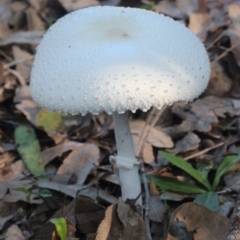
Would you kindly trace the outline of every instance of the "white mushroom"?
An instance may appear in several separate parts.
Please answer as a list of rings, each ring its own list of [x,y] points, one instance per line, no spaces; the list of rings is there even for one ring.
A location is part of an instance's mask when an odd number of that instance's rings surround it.
[[[84,115],[88,112],[95,114],[104,111],[113,115],[118,155],[110,158],[119,168],[123,199],[132,199],[137,197],[141,191],[138,173],[138,161],[135,156],[132,138],[129,129],[126,110],[134,111],[138,109],[147,110],[151,107],[161,108],[164,104],[171,104],[177,101],[191,101],[204,91],[208,83],[210,72],[210,66],[207,53],[203,45],[193,33],[181,24],[165,16],[146,10],[118,7],[101,7],[97,6],[75,11],[58,20],[47,32],[37,49],[34,65],[32,70],[30,86],[33,99],[41,106],[54,111],[75,114],[80,113]]]

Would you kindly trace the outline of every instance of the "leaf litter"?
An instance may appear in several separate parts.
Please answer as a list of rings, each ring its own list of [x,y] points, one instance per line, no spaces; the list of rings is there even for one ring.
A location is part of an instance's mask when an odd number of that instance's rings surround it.
[[[186,160],[205,177],[208,173],[211,180],[228,156],[238,162],[237,150],[239,146],[240,100],[239,90],[240,38],[240,0],[218,1],[199,0],[130,1],[100,1],[93,0],[77,1],[65,0],[53,1],[30,1],[1,1],[0,6],[0,153],[0,236],[6,239],[24,239],[29,238],[56,239],[60,236],[50,219],[66,219],[67,231],[67,239],[118,239],[119,234],[124,239],[147,239],[147,235],[152,234],[152,239],[226,239],[230,224],[229,220],[239,193],[239,169],[236,164],[219,177],[214,194],[201,193],[208,198],[201,199],[201,195],[178,192],[184,185],[170,185],[164,189],[160,189],[150,180],[149,206],[145,210],[145,216],[141,217],[134,207],[134,203],[125,203],[119,198],[121,195],[118,176],[114,172],[109,162],[109,155],[115,153],[116,149],[113,131],[112,118],[104,114],[71,117],[41,109],[31,98],[28,85],[36,47],[39,43],[48,27],[60,17],[73,10],[94,5],[113,5],[150,8],[154,11],[170,16],[190,28],[206,46],[211,60],[211,77],[209,85],[202,97],[189,104],[177,103],[164,111],[153,127],[147,126],[149,112],[131,114],[130,124],[136,150],[143,140],[141,136],[143,129],[149,130],[141,149],[140,155],[143,159],[147,177],[153,174],[161,181],[171,178],[171,184],[175,184],[176,180],[185,181],[188,186],[198,188],[186,172],[169,163],[159,154],[159,150],[173,153]],[[191,201],[205,201],[213,196],[218,203],[219,214]],[[149,220],[151,224],[150,230],[144,227]],[[64,208],[70,208],[69,214],[64,214]],[[182,200],[190,202],[181,206]],[[40,211],[35,216],[33,211]]]

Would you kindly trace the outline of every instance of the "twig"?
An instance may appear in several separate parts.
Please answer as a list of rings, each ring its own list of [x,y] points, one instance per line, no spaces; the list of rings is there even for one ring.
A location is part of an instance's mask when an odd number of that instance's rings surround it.
[[[34,58],[34,56],[33,56],[23,59],[14,60],[9,63],[3,65],[5,66],[2,68],[6,69],[11,67],[14,66],[19,63],[23,63],[27,61],[35,59]]]
[[[203,150],[193,154],[183,159],[185,160],[186,160],[186,161],[200,156],[210,151],[211,150],[212,150],[221,146],[225,144],[227,142],[223,142],[219,143],[211,147],[207,148]]]
[[[26,84],[25,79],[23,77],[18,71],[8,68],[7,71],[8,72],[12,74],[16,77],[17,77],[18,80],[21,86],[27,85]]]
[[[227,141],[221,142],[211,147],[205,149],[199,152],[193,154],[183,159],[185,160],[186,160],[186,161],[200,156],[208,152],[225,144],[227,145],[227,146],[232,144],[238,141],[239,141],[239,137],[234,137],[234,138],[226,140]]]
[[[227,56],[227,53],[234,49],[236,47],[240,44],[240,41],[238,42],[225,51],[221,54],[215,59],[211,62],[214,63],[218,61],[224,57],[226,54]]]
[[[136,156],[139,157],[142,151],[148,135],[152,127],[155,125],[162,113],[166,108],[166,106],[163,106],[161,110],[154,108],[151,111],[147,119],[146,123],[140,136],[140,138],[137,145],[136,150]]]
[[[223,35],[224,37],[225,31],[222,32],[205,48],[208,50],[219,40]]]
[[[162,113],[165,109],[167,107],[164,107],[160,110],[153,108],[148,117],[146,123],[140,136],[140,137],[136,150],[136,155],[139,159],[141,162],[141,174],[142,176],[145,193],[145,215],[144,217],[145,221],[146,229],[148,240],[152,240],[151,233],[149,217],[149,202],[150,196],[147,178],[146,175],[143,158],[143,148],[146,141],[148,135],[151,129],[156,123]]]
[[[148,184],[146,173],[143,161],[141,158],[141,173],[143,181],[145,193],[145,213],[144,217],[145,221],[146,231],[148,240],[152,240],[151,233],[149,217],[149,198],[150,196]]]

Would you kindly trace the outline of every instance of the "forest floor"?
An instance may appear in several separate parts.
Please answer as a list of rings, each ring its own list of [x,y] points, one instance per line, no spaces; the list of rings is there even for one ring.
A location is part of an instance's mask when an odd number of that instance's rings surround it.
[[[27,239],[69,239],[118,239],[137,239],[170,240],[191,240],[226,239],[228,235],[240,239],[233,230],[239,224],[237,208],[240,189],[240,30],[240,0],[179,0],[171,1],[125,0],[0,0],[0,232],[0,239],[14,240]],[[67,116],[42,109],[30,97],[29,80],[36,47],[40,42],[45,31],[59,18],[74,10],[94,5],[105,5],[143,8],[167,15],[184,24],[198,36],[207,49],[211,63],[211,77],[208,87],[201,97],[189,104],[177,103],[170,107],[165,107],[163,111],[152,109],[145,113],[139,111],[130,114],[130,124],[135,146],[143,163],[145,184],[143,188],[144,213],[142,217],[137,214],[133,201],[125,203],[121,200],[121,192],[118,177],[109,161],[109,156],[116,152],[112,117],[104,113],[94,116],[90,114],[83,116]],[[47,175],[47,180],[36,177],[41,172]],[[143,131],[149,132],[143,140]]]

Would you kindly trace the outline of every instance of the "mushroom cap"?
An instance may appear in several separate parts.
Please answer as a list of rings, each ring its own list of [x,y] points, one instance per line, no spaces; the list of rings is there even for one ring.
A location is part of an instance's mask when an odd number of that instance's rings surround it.
[[[195,35],[183,25],[165,16],[150,11],[139,9],[107,6],[103,7],[98,6],[78,10],[66,15],[49,28],[38,47],[31,75],[30,87],[33,99],[41,106],[50,110],[74,114],[85,114],[89,112],[97,114],[103,110],[110,114],[114,111],[122,113],[129,109],[134,112],[137,108],[145,111],[152,107],[160,108],[166,104],[172,104],[177,101],[191,101],[202,93],[207,86],[210,74],[210,65],[207,53],[203,45]]]

